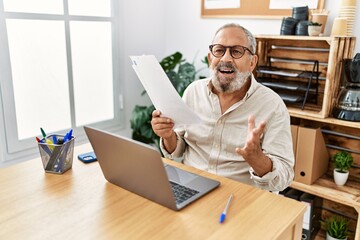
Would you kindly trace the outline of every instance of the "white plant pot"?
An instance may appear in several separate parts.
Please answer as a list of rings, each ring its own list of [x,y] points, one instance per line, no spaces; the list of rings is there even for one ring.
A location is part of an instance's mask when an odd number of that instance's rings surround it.
[[[334,169],[333,173],[334,177],[334,180],[336,184],[341,186],[345,184],[348,178],[349,174],[348,170],[346,173],[344,173],[338,172],[337,169]]]
[[[321,26],[308,26],[308,32],[309,36],[319,36],[319,35],[321,32]]]
[[[339,239],[332,237],[327,233],[326,234],[326,240],[347,240],[347,238],[343,239]]]

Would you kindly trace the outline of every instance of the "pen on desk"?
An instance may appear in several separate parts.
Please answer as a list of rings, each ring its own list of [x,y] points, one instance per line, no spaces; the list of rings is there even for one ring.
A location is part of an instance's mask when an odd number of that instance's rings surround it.
[[[225,221],[226,216],[228,209],[233,197],[233,194],[231,194],[228,200],[224,210],[221,215],[220,218],[219,222],[222,223]]]

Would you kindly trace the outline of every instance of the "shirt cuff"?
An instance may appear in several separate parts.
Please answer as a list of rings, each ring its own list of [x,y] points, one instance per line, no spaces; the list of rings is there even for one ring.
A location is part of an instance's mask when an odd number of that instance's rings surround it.
[[[256,175],[253,169],[253,168],[250,167],[249,172],[254,182],[260,185],[263,185],[268,183],[272,180],[277,176],[277,162],[272,160],[271,157],[270,159],[272,162],[273,167],[272,170],[261,177]]]
[[[176,147],[174,151],[175,152],[169,153],[165,148],[163,142],[163,138],[160,139],[160,148],[165,158],[169,159],[173,159],[177,157],[180,157],[181,145],[182,144],[179,136],[175,131],[177,142]]]

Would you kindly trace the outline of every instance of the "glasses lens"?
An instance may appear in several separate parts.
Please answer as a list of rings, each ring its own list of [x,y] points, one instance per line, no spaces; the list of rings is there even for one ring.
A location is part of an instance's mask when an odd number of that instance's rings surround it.
[[[216,57],[221,57],[225,54],[226,50],[227,49],[223,46],[218,44],[214,45],[212,47],[212,54]]]
[[[230,49],[231,51],[231,56],[236,59],[240,58],[244,55],[245,51],[245,48],[244,48],[240,46],[234,46]]]

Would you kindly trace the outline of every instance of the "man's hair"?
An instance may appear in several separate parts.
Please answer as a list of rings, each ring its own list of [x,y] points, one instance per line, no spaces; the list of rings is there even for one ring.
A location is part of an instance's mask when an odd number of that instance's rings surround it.
[[[240,25],[235,23],[228,23],[219,28],[216,32],[214,36],[214,39],[218,33],[222,30],[226,28],[228,28],[232,27],[237,28],[243,30],[247,37],[248,41],[249,47],[253,54],[257,53],[256,52],[256,40],[252,33],[248,30]]]

